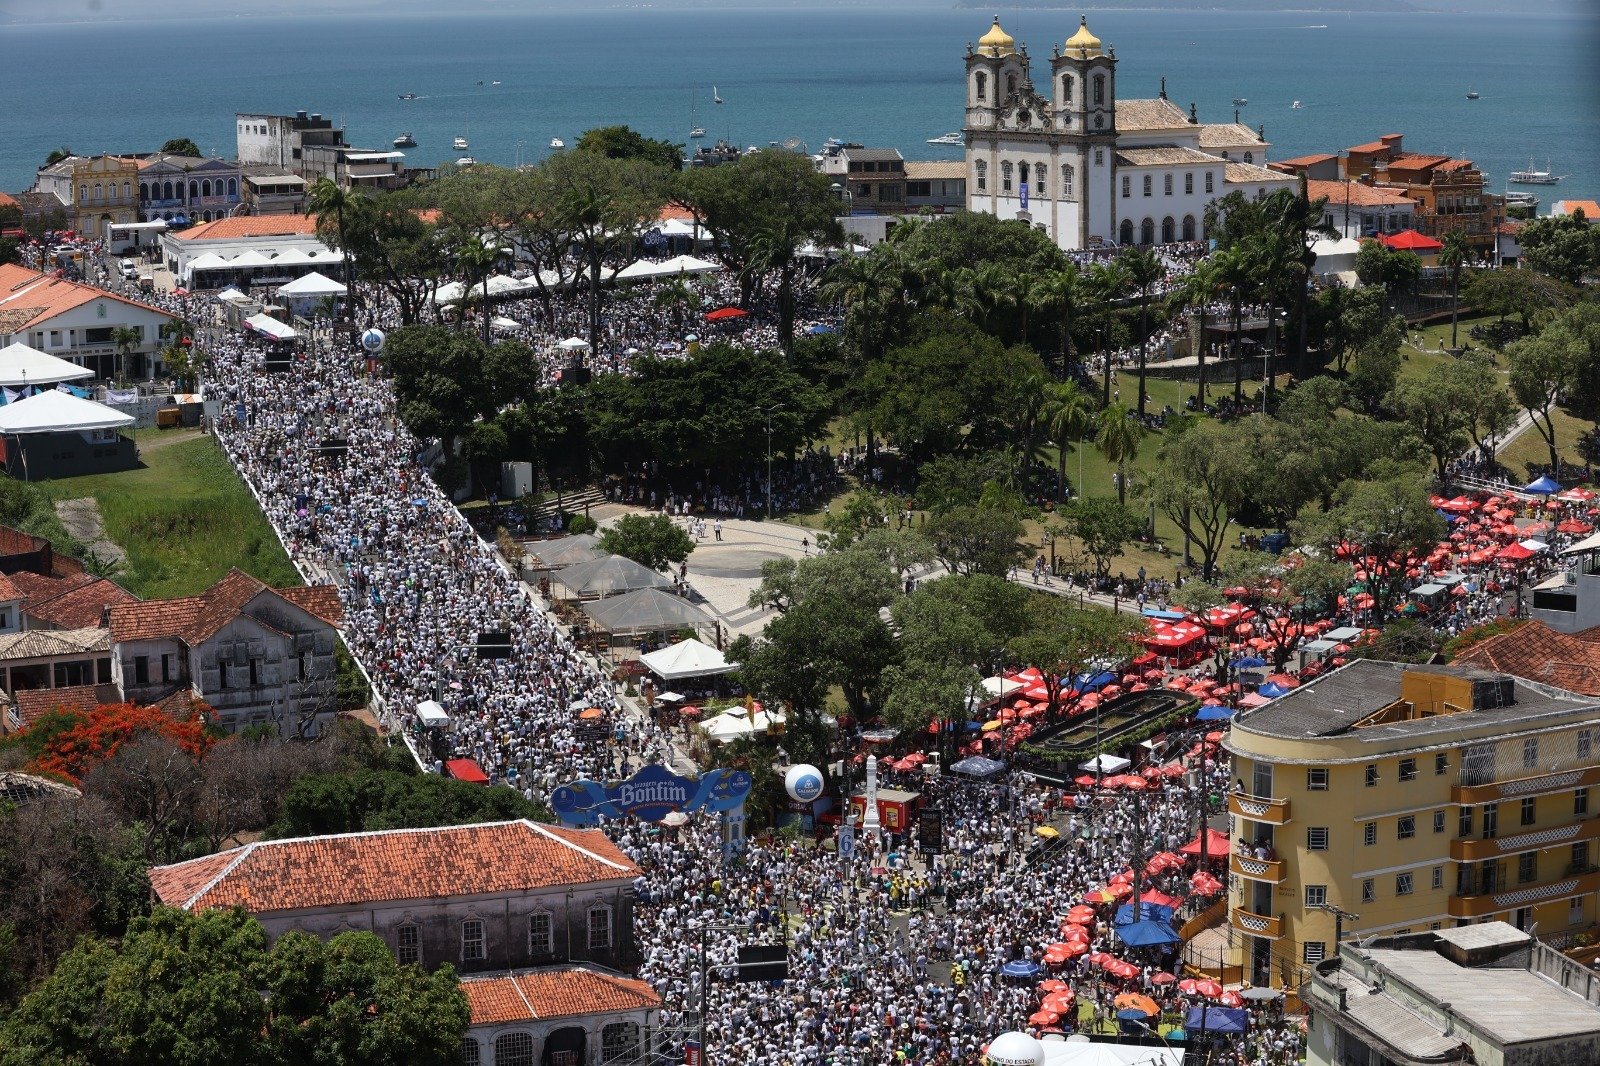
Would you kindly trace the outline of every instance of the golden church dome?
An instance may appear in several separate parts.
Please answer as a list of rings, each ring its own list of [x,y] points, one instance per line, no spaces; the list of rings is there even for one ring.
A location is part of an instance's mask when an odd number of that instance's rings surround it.
[[[1100,55],[1102,42],[1088,28],[1086,24],[1086,16],[1080,16],[1080,28],[1072,37],[1067,40],[1065,46],[1067,54],[1072,57],[1081,59],[1094,57]]]
[[[992,27],[978,40],[979,53],[993,57],[999,57],[1014,54],[1015,39],[1003,30],[996,15]]]

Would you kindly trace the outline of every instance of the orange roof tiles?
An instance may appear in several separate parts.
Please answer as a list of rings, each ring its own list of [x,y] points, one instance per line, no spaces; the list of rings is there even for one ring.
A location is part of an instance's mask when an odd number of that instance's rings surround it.
[[[151,882],[162,902],[189,910],[242,906],[253,914],[390,901],[517,892],[638,877],[639,869],[600,831],[561,829],[523,820],[468,826],[346,834],[253,843],[226,853],[233,858],[199,889],[181,891],[194,880],[183,870],[190,862],[152,869]]]
[[[0,191],[0,208],[5,208],[20,207],[18,201],[8,193]]]
[[[122,696],[114,684],[96,685],[64,686],[52,689],[22,689],[17,691],[14,697],[18,714],[25,726],[30,725],[41,716],[52,710],[59,709],[71,712],[88,711],[99,705],[119,702]]]
[[[1600,219],[1600,204],[1593,200],[1562,200],[1553,205],[1553,214],[1571,215],[1581,209],[1587,221],[1594,222]]]
[[[644,981],[580,966],[561,966],[537,970],[462,979],[461,986],[471,1009],[471,1026],[487,1026],[562,1017],[658,1009],[662,1003],[660,996]]]
[[[1339,156],[1332,154],[1318,153],[1277,161],[1280,166],[1310,166],[1325,162],[1336,160]]]
[[[181,905],[182,901],[193,898],[227,869],[238,856],[238,848],[173,865],[150,868],[148,875],[151,885],[158,899],[170,905]]]
[[[674,203],[670,203],[662,207],[658,215],[658,221],[678,220],[683,221],[694,221],[694,215],[687,207]]]
[[[1406,170],[1436,168],[1451,161],[1451,157],[1408,153],[1390,160],[1388,165],[1391,170]]]
[[[0,267],[0,313],[15,312],[6,316],[5,332],[12,333],[88,303],[98,300],[111,300],[167,318],[170,314],[155,307],[108,292],[102,289],[40,273],[11,263]]]
[[[1600,696],[1600,631],[1590,630],[1577,634],[1560,633],[1537,621],[1528,621],[1507,632],[1486,639],[1470,647],[1453,661],[1459,664],[1475,665],[1591,696]]]
[[[113,605],[110,613],[109,626],[114,642],[159,639],[163,637],[178,637],[190,627],[198,616],[203,604],[200,596]]]
[[[58,595],[37,600],[31,597],[24,606],[25,612],[31,617],[63,629],[96,627],[102,624],[105,608],[121,604],[140,602],[137,597],[112,581],[101,578],[92,578],[85,581],[63,580],[71,583],[71,587]]]
[[[1360,153],[1367,154],[1374,153],[1388,149],[1391,146],[1381,141],[1375,141],[1352,147],[1347,149],[1347,153]]]
[[[240,216],[221,219],[171,233],[176,239],[184,241],[303,235],[315,235],[317,218],[298,214],[277,215]]]
[[[1379,188],[1356,181],[1336,181],[1312,179],[1307,182],[1308,196],[1312,199],[1327,197],[1330,206],[1346,204],[1365,207],[1414,205],[1414,201],[1395,190]]]
[[[273,590],[258,579],[235,568],[199,596],[112,605],[110,625],[114,641],[148,640],[171,637],[193,645],[208,639],[241,613],[248,604],[264,592],[279,597],[333,626],[341,625],[343,615],[336,591],[330,585]]]

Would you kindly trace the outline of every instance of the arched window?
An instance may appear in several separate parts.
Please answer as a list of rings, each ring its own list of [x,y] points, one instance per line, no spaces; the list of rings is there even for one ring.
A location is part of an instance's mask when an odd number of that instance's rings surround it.
[[[983,101],[987,99],[987,74],[980,71],[975,74],[975,99],[979,101]]]
[[[1104,127],[1105,123],[1104,115],[1100,114],[1096,114],[1094,120],[1094,125],[1096,129],[1100,129]]]
[[[1073,183],[1074,185],[1074,168],[1069,165],[1064,165],[1061,174],[1061,196],[1064,198],[1071,198],[1074,194]]]
[[[79,201],[88,201],[88,185],[82,182],[79,186]]]
[[[1134,225],[1130,219],[1125,219],[1120,223],[1119,238],[1119,243],[1124,246],[1132,245],[1134,238]]]
[[[1193,215],[1186,215],[1183,220],[1182,225],[1182,239],[1185,241],[1194,241],[1196,238],[1196,223]]]
[[[1013,167],[1010,161],[1002,161],[1001,165],[1002,185],[1002,192],[1010,193],[1013,189]]]
[[[122,185],[122,197],[125,201],[131,199],[131,187],[129,182],[124,181]]]
[[[1027,184],[1030,182],[1031,167],[1030,163],[1024,161],[1019,164],[1019,178],[1022,183]]]
[[[976,187],[978,191],[985,191],[987,186],[987,164],[985,160],[975,160]]]
[[[141,182],[139,189],[139,194],[141,202],[148,200],[149,198],[148,184]]]
[[[531,1034],[523,1032],[515,1032],[502,1035],[495,1042],[494,1066],[535,1066],[534,1040]]]
[[[1175,242],[1176,238],[1176,233],[1175,220],[1170,216],[1166,216],[1161,223],[1161,240],[1163,244],[1170,244]]]
[[[209,179],[202,180],[202,197],[210,197],[212,193],[211,183]]]
[[[1016,74],[1007,74],[1007,93],[1008,97],[1015,94],[1017,90]]]
[[[1018,113],[1017,120],[1018,127],[1026,127],[1032,124],[1032,119],[1031,112],[1027,110],[1023,110]]]
[[[1155,243],[1155,224],[1152,218],[1147,217],[1141,222],[1140,233],[1140,243],[1143,245],[1151,245]]]
[[[1105,77],[1101,74],[1096,74],[1093,79],[1093,86],[1092,97],[1094,105],[1099,105],[1104,103],[1105,93]]]
[[[477,1040],[470,1036],[462,1036],[460,1048],[460,1061],[463,1066],[481,1066],[481,1048]]]
[[[601,1037],[601,1062],[605,1063],[617,1060],[629,1058],[639,1045],[639,1031],[636,1023],[626,1022],[619,1022],[603,1026]]]
[[[1046,186],[1047,168],[1042,164],[1038,164],[1034,166],[1033,175],[1033,183],[1032,187],[1038,196],[1043,197],[1047,196]]]
[[[1143,176],[1142,190],[1145,197],[1150,197],[1153,193],[1153,176],[1147,174]]]
[[[1061,80],[1061,90],[1063,102],[1069,104],[1073,102],[1074,88],[1074,77],[1070,74],[1064,74]]]
[[[1253,152],[1249,152],[1247,151],[1244,156],[1244,162],[1248,164],[1253,164]]]
[[[94,186],[94,197],[95,201],[99,201],[103,199],[103,188],[102,184],[97,182]]]
[[[189,199],[192,200],[198,198],[199,194],[197,181],[191,179],[189,183]]]
[[[166,200],[170,200],[174,198],[174,193],[172,181],[167,181],[163,183],[162,199]]]
[[[1169,173],[1164,175],[1163,190],[1163,194],[1167,196],[1173,195],[1173,176]]]
[[[227,183],[228,197],[236,197],[238,194],[238,184],[236,178],[230,178]]]

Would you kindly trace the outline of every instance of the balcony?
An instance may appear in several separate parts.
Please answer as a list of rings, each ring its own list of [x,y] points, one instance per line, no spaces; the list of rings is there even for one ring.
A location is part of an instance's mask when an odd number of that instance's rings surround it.
[[[1455,862],[1475,862],[1533,850],[1560,846],[1600,838],[1600,818],[1591,818],[1563,825],[1500,836],[1490,839],[1459,839],[1450,841],[1450,856]]]
[[[1255,796],[1239,793],[1230,793],[1228,799],[1228,808],[1230,813],[1237,817],[1273,825],[1286,825],[1290,820],[1289,800]]]
[[[1499,801],[1521,799],[1525,797],[1600,785],[1600,765],[1480,784],[1458,784],[1451,788],[1451,804],[1476,805]]]
[[[1283,862],[1275,860],[1265,860],[1244,856],[1235,852],[1230,855],[1230,870],[1233,876],[1276,884],[1282,882],[1284,878]]]
[[[1491,894],[1468,896],[1453,895],[1448,899],[1447,911],[1453,918],[1479,918],[1493,913],[1542,904],[1574,896],[1591,894],[1600,889],[1600,871],[1565,877],[1559,881],[1538,883],[1519,888],[1511,888]]]
[[[1238,908],[1234,908],[1229,910],[1229,923],[1232,928],[1251,936],[1275,940],[1282,937],[1282,921],[1280,917],[1263,915]]]

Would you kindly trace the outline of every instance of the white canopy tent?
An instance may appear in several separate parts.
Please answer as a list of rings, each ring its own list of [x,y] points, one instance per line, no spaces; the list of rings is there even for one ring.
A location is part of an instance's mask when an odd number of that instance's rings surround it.
[[[701,228],[689,221],[675,218],[666,220],[656,228],[661,235],[667,237],[693,237],[702,233]]]
[[[92,378],[95,373],[91,370],[17,342],[0,349],[0,385],[16,388],[31,385],[43,385]]]
[[[419,723],[425,728],[443,728],[449,725],[450,719],[447,713],[440,704],[432,700],[424,700],[417,705],[416,714]]]
[[[722,745],[743,737],[767,733],[773,725],[780,725],[786,721],[784,714],[762,710],[753,713],[740,706],[716,716],[700,724],[699,728],[711,739]]]
[[[219,255],[213,252],[204,252],[188,263],[187,270],[191,274],[201,271],[227,269],[231,269],[231,264]]]
[[[992,696],[1005,696],[1024,687],[1021,683],[1008,680],[1002,677],[995,676],[983,679],[981,683],[984,690]]]
[[[1087,773],[1094,773],[1117,774],[1127,769],[1131,764],[1129,760],[1118,756],[1101,753],[1094,758],[1079,765],[1079,769]]]
[[[218,302],[232,302],[250,299],[246,294],[235,288],[229,287],[216,294],[216,298]]]
[[[278,341],[287,341],[295,339],[299,336],[295,329],[263,313],[249,317],[245,320],[245,324],[258,332]]]
[[[242,253],[226,263],[228,267],[234,269],[242,269],[264,267],[273,265],[273,260],[259,251],[251,249]]]
[[[699,274],[715,272],[722,270],[721,264],[688,255],[680,255],[661,262],[640,260],[615,273],[616,280],[627,281],[647,280],[686,274]]]
[[[687,678],[725,674],[737,668],[736,664],[729,663],[720,651],[696,639],[691,638],[642,656],[641,660],[647,668],[665,681],[672,681]]]
[[[134,425],[134,418],[103,405],[59,390],[50,390],[0,407],[0,433],[15,435],[54,432],[80,432],[125,428]]]
[[[590,346],[588,341],[577,337],[569,337],[557,343],[556,347],[564,351],[574,351],[588,348]]]
[[[318,272],[313,271],[280,287],[276,291],[279,296],[294,298],[319,298],[329,296],[344,296],[347,292],[347,286],[325,276]]]
[[[1187,1052],[1181,1048],[1109,1043],[1098,1043],[1069,1040],[1041,1041],[1044,1051],[1043,1066],[1183,1066]]]
[[[1354,270],[1356,255],[1360,252],[1361,242],[1353,238],[1344,237],[1335,239],[1323,239],[1315,241],[1312,246],[1312,252],[1315,257],[1313,273],[1317,275],[1338,274]]]
[[[492,318],[490,324],[493,330],[499,333],[515,333],[523,328],[521,323],[513,319],[501,316]]]

